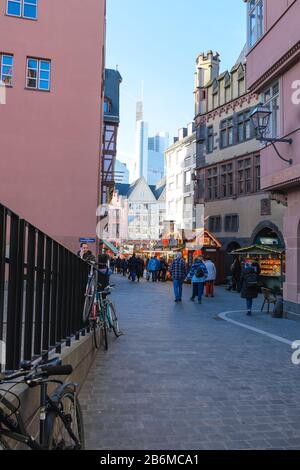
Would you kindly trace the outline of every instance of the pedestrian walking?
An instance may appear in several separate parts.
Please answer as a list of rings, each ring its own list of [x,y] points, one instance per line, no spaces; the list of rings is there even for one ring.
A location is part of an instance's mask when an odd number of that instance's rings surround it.
[[[158,274],[160,270],[160,262],[154,255],[149,261],[147,267],[148,272],[149,272],[152,277],[152,282],[157,282],[158,278]]]
[[[135,254],[133,254],[133,256],[129,259],[128,264],[129,275],[128,279],[131,280],[133,281],[131,282],[135,282],[137,274],[138,268],[138,262],[137,258]]]
[[[121,261],[120,257],[117,257],[116,262],[116,270],[119,275],[121,272]]]
[[[198,303],[201,304],[202,302],[202,297],[204,292],[204,288],[208,273],[206,267],[204,263],[204,259],[201,255],[201,257],[195,259],[195,260],[188,275],[188,279],[191,279],[193,288],[192,296],[190,300],[194,302],[195,298],[198,297]]]
[[[140,282],[140,278],[143,278],[145,266],[144,260],[140,257],[138,257],[137,260],[137,276],[138,282]]]
[[[258,276],[259,276],[261,272],[260,261],[259,263],[259,258],[254,258],[256,259],[252,262],[252,266]]]
[[[237,257],[232,264],[230,268],[232,274],[232,278],[231,283],[227,290],[229,291],[233,290],[238,292],[239,294],[241,291],[241,277],[242,265],[240,261],[239,257]]]
[[[255,270],[251,263],[246,263],[241,276],[241,297],[246,299],[247,313],[248,317],[252,315],[253,298],[254,299],[258,297],[258,291],[259,287],[258,282],[258,275]]]
[[[115,258],[111,258],[110,261],[110,267],[112,271],[113,275],[115,272],[116,264],[116,260]]]
[[[128,262],[125,258],[121,260],[121,267],[122,273],[124,277],[127,275],[128,267]]]
[[[160,260],[161,264],[161,268],[159,272],[159,280],[162,282],[166,282],[166,278],[168,269],[168,265],[166,260],[165,258],[161,258]]]
[[[187,274],[187,270],[186,265],[182,257],[182,253],[178,253],[175,260],[172,263],[169,268],[169,272],[170,272],[172,276],[174,292],[175,296],[175,303],[182,302],[183,283],[185,278]]]
[[[217,274],[216,267],[210,257],[207,257],[204,263],[206,267],[207,271],[207,276],[205,285],[206,287],[206,297],[214,297],[214,286]]]

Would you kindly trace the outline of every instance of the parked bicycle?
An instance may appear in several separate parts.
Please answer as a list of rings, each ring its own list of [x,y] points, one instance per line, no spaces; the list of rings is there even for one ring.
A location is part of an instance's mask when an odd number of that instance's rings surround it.
[[[108,350],[108,332],[113,331],[117,338],[123,334],[120,330],[115,306],[109,297],[114,286],[108,286],[102,289],[98,281],[98,271],[96,263],[90,263],[91,267],[86,289],[83,316],[83,321],[85,324],[89,322],[90,328],[93,333],[94,344],[97,349],[100,347],[101,340],[101,336],[103,337],[105,350]]]
[[[81,409],[76,392],[79,384],[73,383],[65,383],[50,377],[71,375],[73,366],[61,365],[61,360],[57,358],[33,367],[30,362],[23,362],[19,372],[0,374],[0,450],[12,449],[12,443],[20,443],[33,450],[84,450],[84,429]],[[40,406],[39,410],[40,426],[38,439],[34,439],[27,430],[19,411],[21,404],[20,398],[11,390],[21,383],[25,383],[29,388],[40,387]],[[50,397],[47,390],[50,383],[60,384]],[[12,384],[11,388],[1,389],[1,384],[6,386]],[[23,377],[22,381],[16,380]],[[17,401],[16,405],[11,401]]]

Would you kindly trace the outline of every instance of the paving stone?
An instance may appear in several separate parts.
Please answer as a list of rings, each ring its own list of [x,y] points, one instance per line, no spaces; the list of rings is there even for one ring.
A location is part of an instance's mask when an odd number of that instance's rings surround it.
[[[299,417],[300,409],[298,394],[300,383],[300,369],[291,363],[292,350],[286,345],[267,337],[224,321],[215,321],[217,313],[234,311],[228,317],[243,323],[292,340],[300,338],[300,324],[289,320],[275,320],[269,315],[257,313],[250,319],[246,317],[244,301],[237,294],[225,292],[224,288],[217,288],[215,299],[204,299],[202,306],[189,303],[190,286],[184,286],[184,302],[178,306],[174,304],[171,283],[153,285],[145,282],[135,285],[117,275],[113,281],[117,286],[112,297],[116,304],[124,336],[110,341],[108,353],[100,351],[80,393],[86,431],[87,448],[103,450],[129,450],[244,449],[300,449]],[[261,299],[254,303],[259,311]]]

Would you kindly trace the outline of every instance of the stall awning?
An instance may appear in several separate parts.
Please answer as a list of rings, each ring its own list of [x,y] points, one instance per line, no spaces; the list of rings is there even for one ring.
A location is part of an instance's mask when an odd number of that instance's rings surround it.
[[[107,240],[102,240],[103,244],[116,255],[118,255],[119,254],[119,250],[111,243]]]
[[[252,246],[240,248],[230,253],[232,255],[242,255],[247,256],[252,255],[256,256],[257,255],[269,255],[274,254],[281,255],[285,252],[282,250],[274,248],[269,248],[264,246],[258,245],[252,245]]]

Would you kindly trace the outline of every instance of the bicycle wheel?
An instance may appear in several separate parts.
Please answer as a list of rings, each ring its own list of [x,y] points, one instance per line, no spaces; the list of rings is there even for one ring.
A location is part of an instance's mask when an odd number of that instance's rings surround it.
[[[113,330],[116,337],[118,337],[122,335],[122,334],[119,328],[118,320],[116,312],[116,309],[114,305],[111,301],[108,301],[107,308],[107,313],[111,327]]]
[[[3,450],[9,450],[9,448],[5,441],[3,441],[0,437],[0,451]]]
[[[46,444],[48,450],[84,450],[85,446],[84,431],[82,413],[79,401],[74,393],[73,387],[67,387],[64,390],[57,404],[60,411],[68,423],[69,428],[76,438],[78,442],[71,435],[59,414],[55,411],[48,412],[46,420],[46,433],[47,431]]]
[[[96,291],[95,288],[96,279],[95,274],[89,279],[88,283],[85,296],[85,300],[83,312],[83,322],[85,323],[88,321],[94,301]]]
[[[103,336],[104,344],[104,348],[107,352],[108,348],[108,342],[107,325],[105,317],[102,322],[102,326],[101,327]]]
[[[93,320],[89,323],[91,324],[91,328],[93,331],[93,337],[94,345],[96,349],[99,349],[100,345],[101,337],[101,330],[100,325],[98,320],[96,319],[97,320]]]

